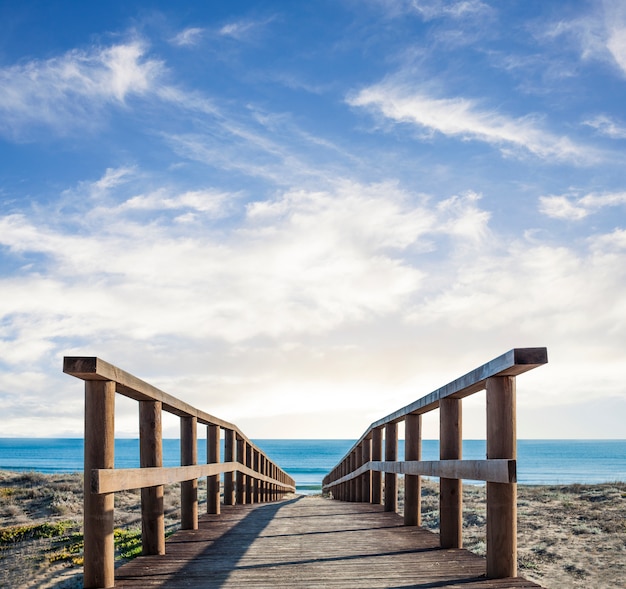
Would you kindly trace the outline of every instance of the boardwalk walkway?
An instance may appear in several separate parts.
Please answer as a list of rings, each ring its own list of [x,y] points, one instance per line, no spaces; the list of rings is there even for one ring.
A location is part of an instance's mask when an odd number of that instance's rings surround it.
[[[167,541],[167,555],[139,557],[116,570],[116,588],[259,588],[334,588],[355,589],[359,588],[474,589],[535,588],[540,586],[520,578],[493,580],[484,579],[485,560],[465,550],[440,549],[438,536],[424,529],[404,526],[400,515],[383,511],[380,505],[334,501],[315,497],[299,497],[288,501],[266,504],[223,506],[221,516],[206,515],[201,518],[198,530],[179,531]]]

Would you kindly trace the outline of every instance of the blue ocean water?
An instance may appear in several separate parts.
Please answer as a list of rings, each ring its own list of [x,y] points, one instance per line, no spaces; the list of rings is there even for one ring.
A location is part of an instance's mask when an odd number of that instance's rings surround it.
[[[560,484],[626,481],[626,440],[518,440],[518,481],[522,484]],[[255,444],[296,480],[298,492],[305,493],[319,492],[324,475],[338,462],[353,445],[354,440],[254,440]],[[83,470],[83,439],[0,438],[0,470],[29,471],[48,473],[79,472]],[[116,439],[116,468],[131,468],[139,466],[139,441],[134,439]],[[180,440],[168,439],[163,442],[164,466],[176,466],[180,464]],[[469,459],[481,459],[485,457],[485,440],[465,440],[463,444],[463,457]],[[423,440],[423,460],[437,460],[439,452],[438,440]],[[198,440],[198,461],[206,462],[206,445],[204,440]],[[399,457],[404,456],[404,440],[399,442]]]

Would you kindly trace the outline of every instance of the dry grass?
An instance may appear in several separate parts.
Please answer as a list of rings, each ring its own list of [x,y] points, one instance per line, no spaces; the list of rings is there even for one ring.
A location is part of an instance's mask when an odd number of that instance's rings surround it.
[[[20,473],[0,472],[0,587],[23,588],[27,587],[66,589],[82,587],[82,522],[83,478],[80,474],[47,475],[36,473]],[[118,565],[132,552],[141,528],[140,491],[115,493],[115,516]],[[166,531],[173,532],[179,527],[180,515],[180,495],[177,484],[165,487]],[[200,482],[200,501],[206,502],[206,488]]]
[[[518,546],[520,574],[550,589],[575,589],[579,588],[610,589],[626,588],[626,483],[598,485],[540,486],[520,486],[518,502],[519,523]],[[82,586],[82,475],[50,475],[0,472],[0,587],[69,589]],[[464,485],[464,542],[466,547],[480,554],[485,552],[485,487]],[[123,535],[132,543],[140,526],[139,492],[116,493],[115,526],[126,531]],[[425,481],[423,487],[423,526],[438,531],[438,485]],[[167,530],[172,531],[179,525],[180,507],[178,485],[171,485],[165,492]],[[200,484],[200,501],[205,502],[205,488]]]
[[[613,589],[626,588],[626,483],[615,482],[600,485],[518,486],[518,566],[519,574],[542,585],[548,589]],[[481,555],[485,554],[486,491],[484,486],[464,485],[464,532],[464,547]],[[439,526],[438,503],[438,484],[425,480],[422,495],[422,524],[436,532]],[[400,498],[404,488],[400,484]]]

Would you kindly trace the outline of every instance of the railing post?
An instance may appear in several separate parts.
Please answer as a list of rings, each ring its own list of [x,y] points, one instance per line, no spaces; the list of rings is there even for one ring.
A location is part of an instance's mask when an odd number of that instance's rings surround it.
[[[384,505],[384,511],[396,512],[398,507],[397,486],[397,474],[393,473],[385,472]],[[398,453],[398,427],[396,422],[385,424],[385,461],[396,461]]]
[[[224,505],[235,505],[234,472],[224,472]],[[234,462],[236,450],[235,441],[235,432],[230,429],[225,429],[225,436],[224,459],[225,462]]]
[[[493,578],[517,577],[517,483],[493,483],[487,482],[487,577]],[[516,459],[516,384],[515,377],[504,376],[488,378],[486,383],[487,403],[487,459]]]
[[[221,431],[219,426],[210,423],[207,427],[207,463],[220,463],[220,435]],[[207,477],[207,513],[212,514],[220,514],[220,474]]]
[[[181,529],[198,529],[198,504],[197,479],[190,480],[181,482]],[[181,422],[181,466],[193,465],[197,463],[197,418],[192,416],[184,416],[180,418]]]
[[[355,499],[358,503],[363,501],[363,475],[361,475],[355,479]],[[360,468],[363,463],[363,441],[355,448],[355,469]]]
[[[85,381],[84,484],[84,588],[89,589],[114,587],[114,493],[97,495],[91,493],[91,470],[96,469],[107,469],[114,468],[114,425],[115,383],[111,381],[95,381]]]
[[[383,453],[382,455],[383,427],[372,430],[372,461],[382,461]],[[372,503],[378,505],[382,503],[382,473],[379,471],[372,471]]]
[[[258,478],[254,478],[254,502],[258,504],[261,500],[261,482]],[[254,465],[253,467],[256,473],[260,473],[260,452],[255,449],[253,455],[253,459]]]
[[[141,489],[142,537],[142,554],[147,555],[165,555],[164,493],[163,485],[158,486]],[[139,406],[140,460],[140,467],[163,467],[162,437],[162,403],[157,401],[140,400]]]
[[[249,475],[245,476],[246,484],[246,504],[254,504],[254,492],[253,488],[254,484],[254,479]],[[248,468],[253,468],[253,449],[250,444],[246,444],[245,463]]]
[[[240,505],[245,504],[245,492],[244,488],[245,482],[245,475],[240,469],[236,473],[236,503]],[[246,443],[243,438],[237,437],[236,443],[237,455],[237,462],[245,466],[245,449]]]
[[[357,482],[354,478],[349,481],[349,502],[356,502],[356,490]],[[352,451],[349,456],[348,473],[349,475],[355,470],[356,464],[356,452]]]
[[[362,501],[364,502],[371,503],[371,470],[367,470],[362,477]],[[371,460],[371,438],[365,438],[362,443],[362,450],[361,465],[365,464]]]
[[[462,548],[462,482],[458,479],[449,479],[441,477],[440,482],[440,542],[442,548]],[[462,410],[461,399],[443,398],[440,402],[440,460],[455,459],[462,459]]]
[[[421,525],[421,477],[418,475],[405,475],[404,524],[407,526],[417,526]],[[422,444],[421,431],[421,426],[422,418],[421,414],[408,414],[405,420],[405,461],[417,461],[421,460],[421,449]]]

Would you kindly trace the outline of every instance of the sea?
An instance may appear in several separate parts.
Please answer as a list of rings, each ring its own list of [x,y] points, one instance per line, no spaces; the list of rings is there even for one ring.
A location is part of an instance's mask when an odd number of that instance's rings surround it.
[[[576,483],[587,484],[607,482],[626,481],[626,440],[518,440],[518,483],[530,485],[562,485]],[[352,447],[355,440],[261,439],[252,441],[270,458],[295,479],[298,494],[320,493],[322,479]],[[0,470],[51,473],[83,472],[83,440],[79,438],[0,438]],[[134,468],[139,466],[139,441],[135,439],[115,439],[115,468]],[[180,440],[166,438],[163,442],[164,466],[180,466]],[[485,440],[463,440],[463,457],[467,459],[485,459]],[[423,440],[422,460],[438,460],[439,440]],[[206,462],[206,440],[198,440],[198,463]],[[399,459],[404,456],[404,441],[399,440]]]

